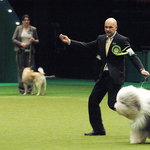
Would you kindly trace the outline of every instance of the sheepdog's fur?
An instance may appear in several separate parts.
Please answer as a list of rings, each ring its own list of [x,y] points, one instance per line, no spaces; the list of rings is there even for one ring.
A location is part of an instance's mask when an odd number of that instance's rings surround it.
[[[130,139],[130,143],[145,143],[146,139],[146,138],[150,138],[150,91],[143,88],[137,88],[133,86],[129,86],[121,88],[117,95],[117,101],[114,106],[116,110],[119,114],[124,116],[128,118],[129,119],[133,120],[132,124],[131,125]]]

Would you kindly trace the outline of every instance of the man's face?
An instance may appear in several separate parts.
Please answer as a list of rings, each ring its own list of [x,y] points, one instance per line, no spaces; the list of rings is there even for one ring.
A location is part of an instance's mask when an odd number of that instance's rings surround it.
[[[107,36],[110,37],[113,35],[114,35],[114,34],[117,29],[117,24],[112,20],[106,20],[105,22],[104,29]]]

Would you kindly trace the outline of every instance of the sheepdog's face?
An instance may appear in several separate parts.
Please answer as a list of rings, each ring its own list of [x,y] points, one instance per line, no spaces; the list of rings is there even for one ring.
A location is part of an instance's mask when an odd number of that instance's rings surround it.
[[[141,108],[141,107],[138,94],[137,88],[136,88],[132,86],[126,86],[128,87],[124,87],[121,89],[120,90],[117,95],[117,103],[116,101],[114,108],[115,106],[116,110],[119,114],[124,116],[128,118],[129,119],[133,120],[137,118],[139,114],[139,112]]]

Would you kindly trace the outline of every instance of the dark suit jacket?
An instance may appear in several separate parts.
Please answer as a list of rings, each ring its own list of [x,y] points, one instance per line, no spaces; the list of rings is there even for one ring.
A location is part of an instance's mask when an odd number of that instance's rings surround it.
[[[116,56],[112,51],[112,47],[115,45],[119,46],[121,49],[122,50],[128,46],[130,47],[129,38],[126,37],[121,35],[118,33],[116,33],[116,34],[114,37],[112,42],[111,43],[107,57],[106,56],[105,50],[106,40],[106,35],[99,35],[95,41],[89,42],[88,43],[71,40],[71,42],[70,46],[82,49],[87,49],[94,50],[98,51],[95,53],[98,54],[101,56],[102,66],[100,69],[100,72],[99,79],[101,78],[104,68],[105,64],[107,63],[109,71],[110,76],[111,76],[115,83],[121,85],[124,83],[125,75],[125,60],[124,55]],[[129,57],[129,58],[134,65],[140,73],[140,69],[144,68],[141,62],[135,53],[134,55],[130,56]]]
[[[17,26],[13,35],[12,40],[14,44],[15,42],[15,46],[14,51],[17,51],[15,52],[19,51],[20,47],[21,49],[21,35],[23,30],[23,26],[21,25],[19,26]],[[32,35],[35,40],[34,43],[33,41],[31,47],[34,53],[35,53],[35,46],[33,46],[39,42],[37,31],[35,27],[31,26],[30,27],[30,31],[31,31],[33,35]]]

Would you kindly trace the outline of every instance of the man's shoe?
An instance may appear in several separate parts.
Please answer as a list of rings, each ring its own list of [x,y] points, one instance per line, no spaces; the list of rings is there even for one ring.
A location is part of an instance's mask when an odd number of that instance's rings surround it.
[[[93,131],[89,133],[86,133],[83,135],[90,136],[103,135],[107,135],[106,134],[105,130],[100,130],[102,131],[98,132]]]

